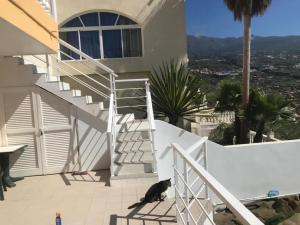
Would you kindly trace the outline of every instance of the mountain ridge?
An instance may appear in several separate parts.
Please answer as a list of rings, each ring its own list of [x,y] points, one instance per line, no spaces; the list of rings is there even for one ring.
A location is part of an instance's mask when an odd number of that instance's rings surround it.
[[[189,56],[202,57],[221,55],[236,54],[242,53],[243,45],[243,37],[228,37],[224,38],[204,36],[199,36],[187,35],[188,50]],[[260,52],[264,52],[278,54],[284,51],[291,53],[300,53],[300,35],[290,35],[286,36],[252,36],[252,53]]]

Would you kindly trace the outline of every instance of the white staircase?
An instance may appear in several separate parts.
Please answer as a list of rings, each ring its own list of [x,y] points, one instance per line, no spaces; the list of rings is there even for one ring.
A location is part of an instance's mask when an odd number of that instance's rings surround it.
[[[156,176],[156,163],[153,136],[153,132],[155,128],[153,114],[151,98],[148,81],[147,79],[133,79],[129,80],[117,80],[116,83],[126,83],[126,88],[116,89],[117,91],[117,97],[110,103],[114,105],[111,110],[120,111],[125,109],[130,110],[135,109],[135,113],[143,110],[147,112],[147,118],[141,119],[136,119],[134,114],[125,114],[125,116],[121,116],[116,113],[116,117],[114,121],[117,130],[111,139],[114,144],[111,149],[112,153],[112,157],[111,161],[113,162],[111,173],[113,174],[112,179],[136,178],[140,178]],[[128,87],[129,84],[139,84],[138,87]],[[123,93],[121,98],[118,91],[120,89]],[[139,93],[135,92],[139,89]],[[143,87],[141,89],[141,82]]]
[[[119,124],[120,128],[119,134],[117,137],[117,142],[115,151],[114,168],[115,166],[114,176],[126,175],[143,176],[148,173],[152,173],[152,169],[153,159],[151,143],[149,136],[149,126],[147,120],[134,120]]]
[[[59,56],[55,55],[51,55],[45,56],[41,55],[17,57],[18,62],[26,66],[31,67],[37,86],[59,97],[96,117],[102,114],[103,110],[108,112],[107,129],[107,136],[108,150],[111,156],[111,175],[112,179],[116,179],[150,177],[156,176],[156,165],[153,136],[155,128],[151,97],[148,80],[146,79],[122,80],[115,80],[116,75],[113,70],[98,62],[79,50],[61,40],[60,44],[66,49],[79,55],[86,60],[75,63],[61,60]],[[143,83],[142,87],[115,89],[118,83],[129,85]],[[136,119],[134,112],[138,112],[137,109],[141,111],[144,110],[143,115],[147,110],[147,118],[141,119]],[[130,96],[123,95],[129,91],[133,91]],[[94,103],[92,95],[97,97],[97,101]],[[70,83],[66,81],[66,77],[73,81]],[[59,51],[61,54],[66,55],[66,52]],[[118,91],[125,92],[120,96]],[[72,87],[74,80],[77,85]],[[84,92],[79,87],[84,88]],[[126,112],[120,114],[122,110]],[[128,105],[128,102],[134,101]],[[142,95],[138,94],[142,91]],[[80,79],[77,75],[80,75]]]

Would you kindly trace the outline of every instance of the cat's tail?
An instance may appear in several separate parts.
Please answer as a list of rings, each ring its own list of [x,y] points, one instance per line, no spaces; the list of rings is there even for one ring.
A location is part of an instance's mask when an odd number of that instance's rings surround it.
[[[146,204],[143,200],[142,202],[139,202],[132,205],[127,208],[130,209],[138,207],[143,205]]]

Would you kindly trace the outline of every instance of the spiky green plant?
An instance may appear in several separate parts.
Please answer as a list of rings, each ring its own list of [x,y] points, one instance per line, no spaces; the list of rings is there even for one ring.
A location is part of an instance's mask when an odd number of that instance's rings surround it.
[[[189,72],[183,63],[177,63],[173,61],[168,63],[164,63],[158,68],[153,70],[153,72],[150,77],[151,90],[153,105],[154,110],[156,115],[169,118],[169,123],[177,126],[180,118],[190,119],[193,115],[201,110],[205,104],[204,99],[204,95],[199,88],[201,80],[194,76],[189,75]]]

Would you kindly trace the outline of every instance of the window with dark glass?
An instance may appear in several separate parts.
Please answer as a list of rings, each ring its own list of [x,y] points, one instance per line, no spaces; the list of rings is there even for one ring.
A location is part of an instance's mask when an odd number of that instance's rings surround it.
[[[108,12],[92,12],[74,18],[64,24],[60,29],[60,38],[90,56],[96,59],[111,58],[138,57],[142,57],[142,38],[141,29],[136,22],[124,16]],[[60,55],[63,60],[79,60],[80,56],[62,46],[60,47],[64,53]]]
[[[79,48],[79,42],[78,33],[77,31],[74,31],[70,32],[60,32],[60,35],[59,35],[62,40],[77,48]],[[76,60],[80,59],[80,56],[74,52],[63,46],[61,46],[61,51],[64,53],[61,53],[61,59],[64,60]]]
[[[123,29],[122,31],[123,41],[124,57],[137,57],[142,56],[142,49],[141,30],[139,29]]]
[[[122,56],[122,47],[121,34],[121,30],[104,30],[102,34],[103,34],[103,42],[104,54],[104,58],[121,58]]]
[[[92,57],[96,59],[101,59],[100,48],[99,31],[80,31],[80,35],[81,51]]]

